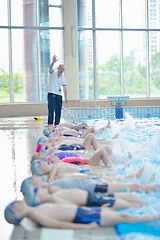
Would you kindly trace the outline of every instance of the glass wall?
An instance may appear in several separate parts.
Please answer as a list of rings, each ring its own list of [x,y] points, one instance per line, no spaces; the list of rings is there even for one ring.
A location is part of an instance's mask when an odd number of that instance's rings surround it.
[[[115,31],[104,31],[100,30],[102,31],[97,31],[96,36],[96,66],[97,70],[96,74],[97,86],[97,98],[100,99],[106,99],[106,95],[121,95],[121,83],[120,78],[121,80],[120,69],[120,36],[119,32]]]
[[[124,91],[124,95],[126,95],[135,98],[142,98],[147,96],[147,77],[146,58],[146,52],[147,54],[146,47],[146,41],[147,35],[146,37],[146,32],[142,31],[125,31],[123,34],[123,69]]]
[[[0,72],[0,102],[9,102],[10,100],[10,88],[9,71],[9,60],[8,55],[9,57],[8,40],[8,30],[6,29],[0,29],[0,36],[4,36],[2,37],[0,37]]]
[[[79,97],[83,100],[105,99],[109,96],[122,95],[128,95],[132,98],[152,98],[160,96],[160,0],[77,0],[78,22],[79,76]],[[0,103],[17,102],[32,102],[47,101],[47,96],[48,80],[49,74],[48,70],[53,54],[57,55],[60,62],[64,62],[64,39],[63,4],[64,0],[7,0],[9,1],[0,0],[0,52],[1,56],[0,61]]]
[[[9,1],[0,0],[0,51],[1,55],[0,62],[0,102],[4,103],[7,102],[32,102],[47,101],[47,95],[49,67],[53,54],[56,54],[61,62],[64,62],[63,33],[64,29],[63,25],[63,0],[34,0],[30,1],[26,0],[7,0]]]
[[[94,2],[92,1],[95,6],[95,24],[96,28],[119,28],[120,26],[120,13],[119,0],[113,0],[112,2],[109,0],[95,0]]]
[[[78,38],[79,45],[78,45],[80,53],[79,56],[79,81],[80,89],[79,96],[80,94],[80,99],[88,99],[88,95],[90,99],[94,99],[94,94],[93,87],[94,83],[93,78],[93,39],[92,34],[90,31],[86,31],[84,32],[80,32],[79,35],[79,40]],[[83,87],[84,85],[85,87],[85,88]]]
[[[112,1],[108,0],[77,0],[78,8],[79,46],[84,46],[79,48],[79,63],[80,99],[106,99],[107,96],[126,95],[132,98],[152,98],[160,96],[160,12],[160,0],[116,0]],[[86,41],[85,35],[90,36],[89,41]],[[92,75],[87,73],[92,70]],[[85,67],[81,68],[83,63]],[[86,94],[82,94],[84,90]],[[81,78],[85,75],[84,79]]]

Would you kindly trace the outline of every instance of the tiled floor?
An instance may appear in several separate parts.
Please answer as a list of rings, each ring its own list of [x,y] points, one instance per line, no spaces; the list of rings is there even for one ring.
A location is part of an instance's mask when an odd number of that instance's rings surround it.
[[[37,121],[32,117],[25,117],[21,118],[6,118],[0,119],[0,152],[1,156],[0,179],[0,187],[1,191],[0,206],[0,240],[7,240],[11,239],[18,240],[22,239],[29,240],[50,240],[48,239],[61,240],[63,239],[68,240],[78,240],[82,239],[93,240],[106,240],[114,240],[119,238],[116,236],[113,228],[103,228],[96,230],[74,230],[76,231],[68,230],[63,230],[45,229],[47,228],[39,229],[34,230],[36,231],[29,232],[20,226],[13,228],[13,226],[7,223],[4,218],[4,210],[7,204],[16,199],[22,199],[22,195],[20,191],[20,187],[23,180],[29,176],[30,176],[30,164],[31,157],[35,151],[36,143],[39,137],[42,136],[44,127],[45,125],[46,117],[44,117],[43,121]]]
[[[0,240],[9,240],[10,236],[13,229],[13,226],[7,223],[4,219],[4,209],[7,204],[12,201],[16,199],[22,199],[22,195],[20,192],[20,187],[22,182],[25,178],[29,176],[30,172],[29,164],[31,157],[34,153],[37,139],[42,136],[44,125],[43,121],[37,121],[32,117],[26,117],[28,118],[22,117],[24,118],[6,118],[0,119],[0,152],[1,156],[0,179],[0,187],[1,191],[0,206]]]

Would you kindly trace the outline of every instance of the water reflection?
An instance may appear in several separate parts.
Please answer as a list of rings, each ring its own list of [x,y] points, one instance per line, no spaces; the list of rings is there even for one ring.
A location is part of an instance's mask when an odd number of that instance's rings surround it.
[[[0,240],[9,240],[13,227],[13,226],[7,223],[4,219],[4,209],[8,203],[16,199],[22,199],[22,195],[20,191],[21,182],[30,175],[30,161],[31,157],[34,153],[37,140],[42,134],[44,126],[44,123],[35,121],[32,117],[27,118],[20,118],[4,119],[0,119],[0,152],[1,156],[0,179],[1,198],[0,203]]]

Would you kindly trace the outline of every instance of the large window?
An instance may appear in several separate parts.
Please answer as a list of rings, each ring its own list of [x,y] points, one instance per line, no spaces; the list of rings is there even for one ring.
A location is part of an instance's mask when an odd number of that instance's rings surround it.
[[[128,95],[132,98],[155,98],[160,96],[160,0],[77,0],[78,24],[79,78],[79,97],[83,100],[105,99],[109,96]],[[68,14],[63,12],[63,4],[65,0],[0,0],[0,51],[1,55],[0,62],[0,103],[17,102],[42,102],[47,100],[47,93],[49,72],[48,71],[53,53],[58,56],[60,62],[64,62],[64,29],[63,14]]]
[[[124,95],[129,95],[130,97],[137,98],[146,97],[147,95],[147,78],[146,57],[146,32],[138,31],[125,31],[123,34],[123,70],[124,90]]]
[[[79,59],[79,73],[80,71],[79,78],[80,91],[79,93],[80,99],[88,99],[88,95],[90,99],[94,99],[94,91],[93,87],[94,83],[93,78],[93,45],[92,32],[88,31],[84,31],[86,32],[80,32],[79,35],[79,46],[78,46],[80,50]],[[84,85],[85,87],[85,88],[83,87]]]
[[[96,70],[97,90],[97,98],[100,99],[106,99],[106,95],[110,95],[112,94],[117,95],[121,95],[121,91],[120,72],[120,36],[119,32],[115,31],[97,31],[96,36],[96,64],[97,72]]]
[[[79,76],[80,98],[83,99],[106,99],[107,96],[126,95],[132,98],[152,98],[160,96],[160,0],[77,0],[78,6],[79,49]]]
[[[56,54],[61,62],[64,62],[63,33],[64,29],[63,24],[63,0],[34,0],[30,1],[26,0],[7,0],[9,1],[0,0],[0,51],[1,55],[0,62],[0,102],[31,102],[46,101],[47,99],[48,76],[49,70],[49,66],[53,54]]]
[[[0,102],[9,102],[10,100],[10,89],[9,72],[9,61],[8,57],[9,55],[8,44],[5,43],[8,43],[8,31],[5,29],[0,29],[0,36],[4,36],[2,37],[0,37],[0,56],[1,54],[0,61]]]
[[[111,0],[113,1],[107,0],[95,0],[95,24],[96,28],[119,28],[120,26],[120,13],[119,0]]]

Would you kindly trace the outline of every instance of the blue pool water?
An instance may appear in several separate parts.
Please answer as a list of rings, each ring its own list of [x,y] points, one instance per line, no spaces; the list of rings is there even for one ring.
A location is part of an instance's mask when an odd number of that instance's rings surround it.
[[[138,171],[139,167],[145,166],[144,172],[141,177],[134,181],[139,182],[146,184],[148,183],[153,174],[155,174],[155,178],[150,183],[160,183],[160,117],[140,118],[134,118],[128,114],[126,114],[124,119],[119,120],[115,119],[111,119],[111,129],[107,130],[100,134],[97,134],[97,137],[104,139],[111,139],[114,135],[118,133],[119,135],[114,144],[113,151],[114,171],[116,174],[123,175],[129,174]],[[135,239],[141,240],[150,239],[160,239],[160,220],[152,222],[147,223],[125,224],[120,224],[116,226],[117,233],[120,235],[120,239],[128,240]],[[146,201],[146,205],[139,209],[131,209],[120,211],[122,212],[126,212],[134,214],[151,214],[159,212],[160,214],[160,190],[155,192],[145,193],[136,193],[140,198]],[[79,121],[86,121],[88,124],[93,125],[98,129],[103,126],[107,125],[107,119],[103,118],[104,119],[82,119]],[[123,171],[119,171],[118,169],[127,163],[127,165]],[[132,157],[128,159],[128,151]]]

